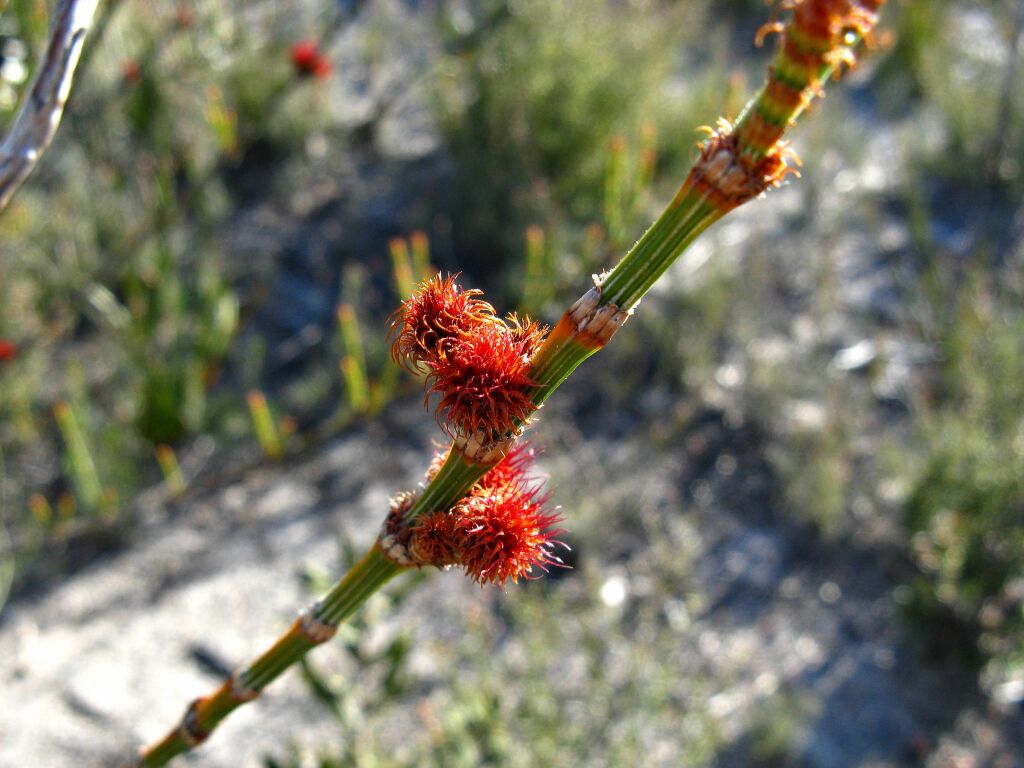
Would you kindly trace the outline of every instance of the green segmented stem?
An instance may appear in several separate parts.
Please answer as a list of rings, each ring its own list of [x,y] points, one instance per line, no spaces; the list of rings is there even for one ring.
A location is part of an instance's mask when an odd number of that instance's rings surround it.
[[[476,482],[493,466],[469,461],[454,445],[449,451],[445,461],[438,473],[418,496],[406,514],[406,519],[411,520],[422,515],[450,508],[466,495]]]
[[[191,720],[194,730],[206,737],[235,709],[253,698],[288,668],[320,644],[303,632],[301,618],[245,670],[236,675],[240,688],[252,692],[252,696],[239,696],[229,679],[212,695],[197,700],[190,706],[186,718]],[[311,614],[312,618],[328,626],[336,626],[350,616],[373,594],[391,579],[405,569],[388,559],[377,547],[373,547],[364,556],[316,605]],[[179,725],[158,742],[142,752],[135,764],[147,768],[164,765],[174,757],[196,746],[198,740]]]
[[[393,562],[375,545],[315,606],[307,616],[326,632],[313,637],[300,619],[249,667],[208,696],[194,701],[181,725],[170,732],[163,740],[142,751],[134,766],[161,766],[204,739],[231,711],[250,700],[299,659],[330,636],[330,629],[348,618],[377,590],[406,568]],[[632,308],[698,235],[727,213],[695,190],[692,169],[678,194],[650,228],[600,284],[599,306],[613,305],[622,311]],[[743,155],[758,159],[773,148],[759,145],[756,139],[780,134],[805,111],[809,97],[792,110],[772,100],[771,79],[803,94],[831,75],[832,63],[811,70],[790,59],[784,47],[777,56],[766,83],[740,114],[735,129]],[[530,375],[535,384],[531,399],[539,407],[583,361],[603,347],[603,343],[587,343],[575,334],[552,332],[534,359]],[[493,465],[471,460],[453,445],[440,469],[405,514],[408,519],[453,507]],[[798,40],[798,46],[813,48],[815,40]],[[759,131],[758,123],[772,127],[770,131]]]
[[[635,305],[665,271],[685,250],[701,232],[725,214],[684,185],[680,193],[635,245],[601,283],[601,304],[611,304],[627,309]]]

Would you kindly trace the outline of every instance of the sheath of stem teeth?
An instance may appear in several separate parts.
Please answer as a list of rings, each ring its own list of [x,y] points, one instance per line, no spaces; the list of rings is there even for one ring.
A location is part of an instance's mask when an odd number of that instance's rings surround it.
[[[346,619],[375,592],[404,569],[384,556],[378,547],[374,546],[318,603],[312,614],[313,618],[327,625],[335,626]],[[301,618],[265,652],[238,676],[238,682],[247,690],[258,693],[318,644],[303,634]],[[192,706],[194,729],[205,737],[210,734],[225,717],[249,699],[237,695],[229,680],[212,694],[196,701]],[[195,739],[188,736],[180,725],[141,754],[139,764],[147,767],[164,765],[177,755],[189,750],[195,745]]]

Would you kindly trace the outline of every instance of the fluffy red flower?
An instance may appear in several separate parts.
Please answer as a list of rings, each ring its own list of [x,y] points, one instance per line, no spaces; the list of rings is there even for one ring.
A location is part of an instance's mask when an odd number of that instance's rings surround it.
[[[486,494],[491,489],[517,484],[527,487],[534,485],[541,485],[541,481],[531,481],[529,475],[538,454],[531,444],[527,441],[519,441],[505,456],[502,460],[488,471],[478,482],[475,488]]]
[[[564,566],[562,560],[554,554],[555,545],[565,546],[555,538],[560,532],[551,528],[560,521],[559,515],[546,509],[548,498],[539,482],[531,482],[527,476],[535,454],[528,446],[522,445],[486,474],[469,495],[449,510],[426,515],[414,524],[409,546],[410,552],[417,562],[439,566],[460,565],[479,584],[498,583],[532,577],[534,567],[546,570],[548,566]]]
[[[0,362],[3,362],[14,359],[18,353],[18,349],[15,343],[7,339],[0,338]]]
[[[444,420],[451,432],[467,435],[483,432],[487,437],[502,435],[525,423],[536,408],[530,396],[534,383],[529,376],[532,359],[543,339],[544,329],[533,323],[520,324],[513,317],[513,325],[485,324],[450,345],[445,354],[429,364],[428,393],[439,393],[441,397],[437,410],[439,418]]]
[[[297,74],[304,77],[314,77],[322,79],[330,75],[332,67],[330,60],[322,53],[316,41],[310,40],[298,41],[291,47],[290,56],[293,67]]]
[[[490,304],[479,298],[483,293],[478,290],[464,290],[455,282],[457,275],[444,276],[438,275],[423,282],[415,293],[401,305],[391,318],[392,357],[413,370],[426,371],[429,365],[445,354],[446,349],[452,342],[469,334],[481,326],[499,323]]]
[[[544,571],[549,566],[564,566],[562,560],[554,554],[554,546],[562,543],[554,538],[562,532],[551,528],[560,521],[559,515],[546,509],[548,497],[539,484],[530,485],[525,479],[488,486],[482,484],[452,510],[461,547],[460,563],[469,576],[481,584],[490,583],[500,584],[532,576],[534,565]]]
[[[487,439],[506,434],[526,422],[535,408],[530,395],[534,384],[528,376],[533,357],[542,344],[547,328],[512,314],[504,321],[496,317],[491,305],[481,299],[478,290],[463,290],[455,282],[455,276],[436,276],[426,281],[395,313],[391,321],[392,355],[395,360],[426,375],[425,386],[428,395],[439,394],[438,419],[451,434],[482,435]]]

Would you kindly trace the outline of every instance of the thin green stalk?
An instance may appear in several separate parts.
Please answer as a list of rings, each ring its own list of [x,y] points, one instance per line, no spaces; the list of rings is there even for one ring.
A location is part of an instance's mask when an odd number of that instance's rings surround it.
[[[414,276],[416,283],[421,282],[429,278],[432,273],[430,262],[429,238],[425,232],[417,230],[412,233],[409,238]],[[409,294],[403,294],[404,297]]]
[[[664,272],[685,250],[694,239],[709,226],[720,218],[725,213],[685,188],[680,193],[642,237],[603,281],[601,287],[601,304],[612,304],[627,309],[633,307]]]
[[[746,151],[735,133],[714,132],[705,148],[714,149],[716,154],[701,155],[675,198],[646,233],[599,285],[565,313],[533,360],[530,377],[536,383],[531,396],[536,406],[542,404],[582,361],[602,348],[641,298],[702,231],[732,210],[781,180],[784,174],[775,140],[767,147],[753,147],[760,157],[777,161],[775,166],[742,164],[738,156]],[[349,617],[368,597],[404,569],[381,551],[379,543],[303,617],[251,666],[225,683],[217,692],[193,703],[181,725],[160,742],[142,753],[138,765],[158,766],[199,743],[232,710],[249,700],[316,645],[329,639],[338,623]],[[497,461],[516,436],[509,433],[490,446],[456,439],[440,469],[404,514],[406,523],[424,514],[452,508]],[[801,100],[798,109],[787,115],[775,115],[769,92],[764,87],[740,116],[740,129],[756,114],[763,125],[785,117],[787,128],[807,105]],[[772,77],[787,78],[787,53],[778,56]],[[396,282],[407,282],[407,255],[397,260]],[[766,157],[764,149],[776,153]]]
[[[186,486],[182,472],[173,448],[168,445],[159,445],[155,450],[156,459],[163,475],[165,484],[172,497],[179,497],[185,492]]]
[[[53,410],[56,421],[67,451],[68,464],[75,488],[82,501],[89,509],[94,510],[103,507],[104,492],[94,459],[74,408],[67,401],[55,403]]]
[[[545,238],[544,230],[540,226],[532,225],[526,229],[525,235],[526,249],[525,274],[522,307],[526,312],[535,312],[540,310],[548,297],[551,283],[550,276],[550,271],[547,264]]]
[[[409,296],[414,291],[416,283],[413,274],[413,268],[408,245],[405,240],[399,237],[395,237],[389,241],[388,246],[392,262],[392,269],[395,282],[395,287],[401,297]]]
[[[256,437],[265,455],[269,458],[276,460],[283,455],[283,443],[265,396],[262,392],[254,390],[247,394],[247,401]]]
[[[367,372],[366,360],[361,333],[353,305],[343,301],[338,308],[337,317],[345,354],[341,359],[340,366],[345,381],[350,406],[355,413],[365,413],[370,409],[371,401]]]
[[[238,707],[253,699],[289,667],[304,657],[310,650],[328,639],[333,631],[317,637],[307,626],[307,621],[318,622],[321,627],[333,628],[348,618],[373,594],[404,569],[387,558],[375,545],[364,556],[306,615],[298,620],[265,652],[248,667],[228,680],[212,694],[193,701],[181,723],[161,740],[142,751],[134,765],[148,768],[167,764],[172,758],[192,748],[209,736],[222,720]]]

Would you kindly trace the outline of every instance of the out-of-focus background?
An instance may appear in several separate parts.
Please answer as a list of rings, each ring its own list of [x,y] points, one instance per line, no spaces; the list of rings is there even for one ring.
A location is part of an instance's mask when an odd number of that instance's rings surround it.
[[[86,47],[69,108],[52,149],[0,220],[0,766],[105,765],[171,726],[187,703],[267,644],[374,537],[391,493],[418,484],[439,434],[417,383],[389,362],[385,322],[409,286],[433,269],[459,272],[501,311],[520,310],[550,322],[637,238],[683,178],[702,125],[739,112],[773,53],[751,42],[771,12],[758,0],[338,0],[149,2],[106,0]],[[280,768],[363,766],[1022,766],[1024,757],[1024,4],[1007,0],[890,0],[877,50],[843,78],[793,133],[803,176],[716,224],[664,277],[611,346],[577,372],[544,409],[532,434],[568,530],[572,567],[515,587],[478,589],[457,573],[413,575],[372,600],[336,641],[227,723],[187,765]],[[48,2],[11,0],[0,19],[0,117],[9,122],[46,38]]]

